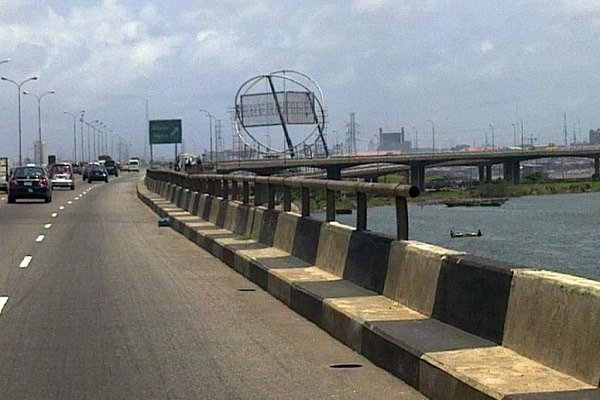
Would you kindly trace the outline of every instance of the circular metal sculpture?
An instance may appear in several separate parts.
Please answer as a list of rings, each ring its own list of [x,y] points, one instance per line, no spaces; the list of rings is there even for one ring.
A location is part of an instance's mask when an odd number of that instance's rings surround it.
[[[260,155],[272,157],[285,156],[296,157],[300,155],[311,156],[319,153],[330,156],[324,136],[325,128],[325,114],[323,94],[317,83],[307,75],[297,71],[287,70],[282,70],[263,75],[259,75],[245,81],[237,91],[235,99],[235,127],[237,135],[245,147],[253,149]],[[272,147],[270,141],[265,143],[259,139],[260,129],[266,129],[273,126],[281,126],[285,144],[281,150]],[[312,126],[312,129],[299,129],[301,125],[306,126]]]

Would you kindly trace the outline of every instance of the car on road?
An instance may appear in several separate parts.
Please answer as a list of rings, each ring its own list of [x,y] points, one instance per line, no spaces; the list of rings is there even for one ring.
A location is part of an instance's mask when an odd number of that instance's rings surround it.
[[[113,160],[107,160],[104,162],[104,166],[107,171],[107,172],[109,175],[113,175],[116,177],[118,177],[118,173],[119,174],[116,162]]]
[[[47,203],[52,202],[52,182],[46,170],[42,166],[28,165],[27,166],[15,167],[9,179],[7,199],[8,203],[15,203],[17,199],[42,199]]]
[[[82,169],[82,178],[83,180],[87,180],[88,178],[89,172],[92,167],[96,166],[100,166],[100,164],[96,162],[91,162],[91,163],[84,165]]]
[[[139,160],[135,159],[130,159],[124,166],[123,170],[125,171],[134,172],[139,172]]]
[[[0,157],[0,190],[8,191],[8,179],[10,174],[8,158],[4,157]]]
[[[103,181],[107,183],[109,182],[108,173],[104,167],[98,166],[91,166],[88,172],[88,183],[92,183],[94,181]]]
[[[70,163],[55,163],[50,169],[49,175],[52,182],[53,188],[62,187],[67,187],[71,190],[75,189],[73,169]]]

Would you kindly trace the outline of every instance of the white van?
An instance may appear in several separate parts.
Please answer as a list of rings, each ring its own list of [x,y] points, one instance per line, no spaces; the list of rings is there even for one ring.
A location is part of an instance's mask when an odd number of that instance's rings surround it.
[[[130,159],[127,163],[126,166],[126,170],[129,171],[139,172],[139,160],[134,159]]]

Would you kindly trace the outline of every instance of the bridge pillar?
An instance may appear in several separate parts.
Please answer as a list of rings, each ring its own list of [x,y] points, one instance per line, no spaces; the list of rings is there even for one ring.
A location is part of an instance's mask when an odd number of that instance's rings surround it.
[[[492,164],[486,164],[485,167],[485,182],[487,183],[491,183],[492,181]]]
[[[411,181],[411,185],[416,186],[422,191],[424,190],[425,178],[425,166],[420,163],[412,163],[410,166]]]
[[[341,180],[341,169],[340,167],[332,166],[327,166],[326,169],[327,175],[327,179],[336,180]]]
[[[594,162],[594,171],[593,179],[600,179],[600,157],[595,157]]]
[[[485,166],[483,165],[479,165],[478,168],[479,185],[485,183]]]
[[[503,165],[504,173],[504,180],[512,184],[520,184],[520,161],[510,161],[506,160]]]

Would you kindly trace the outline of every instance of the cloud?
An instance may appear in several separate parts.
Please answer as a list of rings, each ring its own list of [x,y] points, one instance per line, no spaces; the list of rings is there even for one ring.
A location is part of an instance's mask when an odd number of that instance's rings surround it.
[[[479,53],[485,55],[492,52],[493,51],[495,47],[492,41],[488,40],[484,40],[474,45],[474,49]]]
[[[356,12],[369,12],[373,11],[378,10],[386,4],[388,0],[355,0],[352,4],[352,10]]]
[[[383,124],[425,125],[432,116],[450,131],[455,126],[453,140],[473,141],[464,121],[483,126],[509,124],[517,106],[531,128],[552,135],[547,114],[567,112],[581,114],[582,124],[600,125],[600,116],[593,106],[600,78],[595,59],[600,50],[599,0],[579,0],[484,2],[459,2],[451,0],[411,0],[404,2],[372,0],[305,2],[284,2],[272,0],[225,0],[218,2],[186,2],[105,0],[100,2],[0,0],[4,9],[19,10],[0,14],[0,58],[10,57],[14,61],[0,66],[1,73],[16,78],[37,74],[41,77],[32,88],[57,89],[57,93],[46,106],[50,139],[55,125],[55,142],[62,143],[60,133],[67,122],[60,110],[88,108],[90,114],[137,136],[131,141],[140,146],[144,131],[144,99],[149,98],[152,115],[183,117],[185,132],[198,132],[198,124],[206,122],[195,111],[201,104],[226,121],[238,85],[254,75],[278,69],[296,69],[308,73],[322,86],[331,118],[330,130],[343,131],[348,112],[356,111],[363,133],[370,134]],[[14,93],[7,85],[0,85],[0,145],[13,146],[5,140],[15,128]],[[25,129],[35,133],[35,117],[29,103],[24,103]],[[206,138],[202,136],[195,140],[202,145]]]

